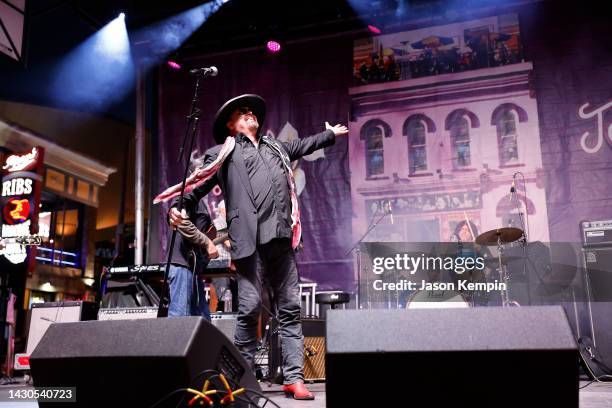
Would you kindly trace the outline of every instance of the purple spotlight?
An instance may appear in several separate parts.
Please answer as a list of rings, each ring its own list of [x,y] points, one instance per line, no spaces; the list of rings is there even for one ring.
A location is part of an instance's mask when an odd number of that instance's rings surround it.
[[[369,31],[373,33],[374,34],[381,34],[381,30],[377,27],[373,25],[368,25],[367,27]]]
[[[279,52],[281,50],[281,46],[279,42],[272,40],[271,40],[267,42],[267,48],[270,52],[275,53]]]
[[[171,69],[176,70],[180,70],[182,68],[180,64],[174,61],[170,60],[166,62],[168,63],[167,64]]]

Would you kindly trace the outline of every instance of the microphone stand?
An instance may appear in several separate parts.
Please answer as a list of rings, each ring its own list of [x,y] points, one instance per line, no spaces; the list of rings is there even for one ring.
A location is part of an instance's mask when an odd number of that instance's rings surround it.
[[[514,174],[513,178],[520,174],[522,178],[524,188],[525,204],[525,213],[522,212],[522,207],[521,203],[520,196],[516,195],[516,206],[520,221],[523,232],[522,241],[521,245],[523,250],[523,275],[526,280],[526,284],[527,298],[528,304],[531,305],[531,280],[528,274],[527,268],[528,252],[528,248],[529,244],[526,225],[525,221],[524,216],[527,216],[527,210],[528,212],[527,204],[526,181],[523,173],[519,171]]]
[[[384,210],[384,202],[381,208],[383,208],[383,212],[378,219],[375,219],[379,211],[378,207],[373,215],[369,225],[366,230],[366,231],[354,245],[346,252],[345,256],[346,256],[355,250],[357,257],[357,283],[356,304],[356,308],[359,309],[360,307],[359,300],[360,302],[361,282],[361,261],[360,250],[359,246],[371,231],[373,231],[380,222],[388,213],[388,212]],[[369,295],[368,297],[368,309],[370,309]]]
[[[185,146],[189,146],[189,152],[193,151],[196,136],[198,132],[199,121],[201,112],[197,105],[199,101],[199,97],[200,81],[203,75],[199,74],[196,78],[193,97],[190,112],[187,118],[187,124],[179,152],[179,164],[185,154]],[[170,244],[167,257],[157,317],[167,317],[170,300],[169,297],[168,278],[177,232],[176,228],[173,228]],[[189,160],[187,158],[181,184],[181,190],[177,207],[180,212],[183,208],[183,200],[186,181],[189,171]]]

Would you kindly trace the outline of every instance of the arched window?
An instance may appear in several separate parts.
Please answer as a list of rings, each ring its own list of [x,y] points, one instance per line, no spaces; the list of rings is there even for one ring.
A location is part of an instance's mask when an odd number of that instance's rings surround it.
[[[471,166],[471,141],[470,130],[474,128],[478,128],[480,125],[478,117],[472,112],[466,109],[456,109],[447,116],[445,123],[445,129],[450,131],[451,149],[453,168],[459,169]]]
[[[410,122],[407,129],[409,162],[409,172],[412,174],[421,171],[426,171],[428,167],[427,164],[426,135],[426,128],[425,123],[421,120],[416,119]]]
[[[457,119],[455,123],[451,127],[451,136],[453,159],[453,168],[459,168],[466,167],[471,165],[470,140],[470,128],[469,123],[466,117],[462,116]]]
[[[379,119],[371,119],[362,126],[360,133],[360,139],[364,141],[365,143],[366,177],[379,176],[384,174],[384,137],[391,137],[391,128],[387,123]]]
[[[378,126],[372,126],[366,130],[366,172],[368,177],[384,174],[384,165],[383,130]]]
[[[521,107],[513,103],[503,103],[494,110],[491,117],[491,125],[497,128],[498,149],[500,165],[511,165],[519,162],[518,143],[519,136],[517,123],[523,123],[528,121],[528,116],[526,111]]]
[[[434,133],[436,129],[434,122],[427,116],[421,113],[417,113],[408,117],[404,123],[403,128],[403,135],[407,136],[408,148],[408,153],[409,175],[428,170],[427,151],[427,133]]]
[[[499,160],[501,165],[513,164],[518,162],[518,152],[517,133],[516,118],[514,112],[509,109],[498,116],[498,121],[496,125],[498,138]]]

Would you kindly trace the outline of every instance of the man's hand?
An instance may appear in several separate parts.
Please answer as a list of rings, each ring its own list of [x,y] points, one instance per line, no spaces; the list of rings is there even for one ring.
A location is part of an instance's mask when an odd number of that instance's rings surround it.
[[[179,213],[178,209],[173,207],[174,208],[171,208],[169,213],[170,221],[171,226],[174,228],[181,224],[182,221],[188,218],[187,214],[185,209],[184,209],[180,212]]]
[[[216,245],[214,245],[213,241],[209,239],[206,244],[205,248],[208,255],[209,259],[214,259],[219,257],[219,253],[217,248]]]
[[[335,136],[340,136],[348,134],[348,129],[346,126],[338,124],[334,126],[330,126],[329,122],[325,122],[326,131],[327,130],[332,130]]]

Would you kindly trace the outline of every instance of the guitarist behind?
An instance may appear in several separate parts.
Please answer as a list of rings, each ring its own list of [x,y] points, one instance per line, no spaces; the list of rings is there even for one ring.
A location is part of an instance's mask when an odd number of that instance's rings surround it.
[[[210,321],[210,311],[205,295],[204,284],[198,277],[199,273],[205,268],[209,260],[219,257],[218,251],[212,240],[204,232],[214,229],[204,200],[199,200],[194,208],[187,205],[183,212],[183,221],[176,228],[178,232],[168,275],[170,294],[170,302],[168,312],[168,317],[185,316],[201,316]]]

